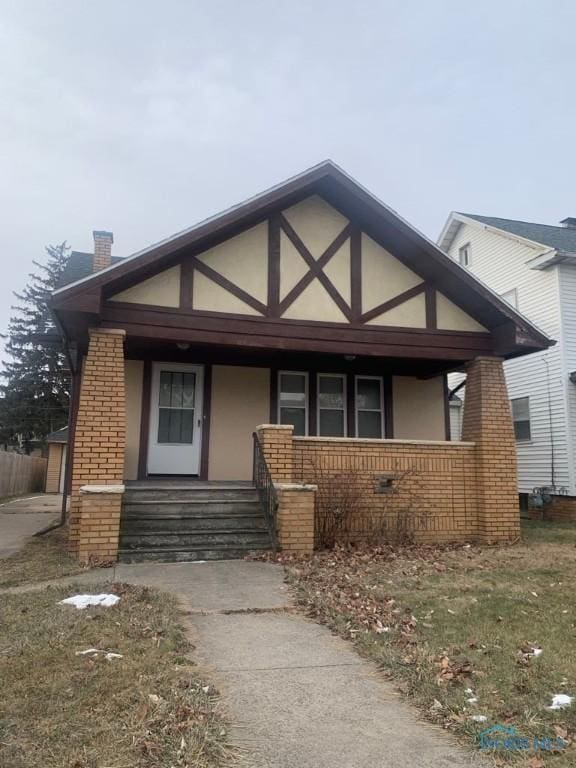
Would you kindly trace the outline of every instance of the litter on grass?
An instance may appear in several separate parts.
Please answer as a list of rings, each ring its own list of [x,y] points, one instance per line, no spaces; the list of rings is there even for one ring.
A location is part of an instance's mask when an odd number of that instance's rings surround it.
[[[557,694],[553,696],[551,706],[548,707],[549,710],[557,710],[572,706],[573,697],[565,694]]]
[[[486,722],[487,720],[487,716],[481,715],[473,715],[470,719],[476,722]]]
[[[87,594],[75,595],[60,601],[59,604],[73,605],[78,609],[84,609],[89,606],[97,606],[110,607],[116,605],[120,599],[116,594],[105,594],[91,595]]]
[[[109,652],[102,650],[94,648],[90,648],[83,651],[77,651],[74,655],[85,655],[96,656],[100,654],[103,654],[106,660],[110,661],[117,658],[123,658],[123,655],[113,652]]]

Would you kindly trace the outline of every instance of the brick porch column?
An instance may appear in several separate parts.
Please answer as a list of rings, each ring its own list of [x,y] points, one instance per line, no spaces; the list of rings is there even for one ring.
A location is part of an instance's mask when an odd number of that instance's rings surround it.
[[[502,359],[493,357],[479,357],[467,366],[467,372],[462,435],[462,440],[475,442],[477,502],[480,532],[483,539],[488,542],[509,541],[519,536],[519,507],[517,483],[516,446],[510,405],[506,385]]]
[[[273,482],[293,482],[293,450],[292,446],[293,430],[293,425],[274,425],[267,424],[257,426],[256,430]]]
[[[114,329],[91,329],[89,345],[82,374],[74,444],[69,525],[69,549],[85,561],[93,559],[115,559],[118,547],[118,535],[123,488],[126,421],[124,357],[123,346],[126,331]],[[97,497],[90,493],[90,487],[99,486]],[[101,486],[112,486],[108,494]]]

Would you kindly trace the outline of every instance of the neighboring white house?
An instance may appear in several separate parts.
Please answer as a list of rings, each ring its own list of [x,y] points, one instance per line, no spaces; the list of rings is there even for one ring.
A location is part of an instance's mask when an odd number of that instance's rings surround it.
[[[555,340],[557,344],[545,351],[506,362],[505,368],[517,439],[520,493],[531,493],[535,488],[553,487],[557,494],[576,496],[576,218],[565,218],[559,227],[469,214],[451,213],[439,238],[439,246]],[[453,437],[457,439],[460,420],[455,412],[451,419]],[[465,377],[456,374],[450,377],[451,389]],[[465,396],[461,388],[457,396]],[[460,410],[461,403],[452,407]]]

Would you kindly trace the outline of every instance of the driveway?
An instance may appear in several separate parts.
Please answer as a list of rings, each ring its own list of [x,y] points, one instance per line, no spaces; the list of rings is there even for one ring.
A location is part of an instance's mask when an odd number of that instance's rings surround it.
[[[247,768],[433,768],[460,768],[485,765],[478,756],[460,748],[444,730],[419,720],[417,713],[378,672],[374,666],[358,656],[349,643],[294,610],[281,566],[258,562],[222,561],[205,563],[116,565],[115,569],[82,574],[81,582],[113,579],[157,587],[178,594],[187,610],[192,641],[196,647],[195,659],[206,667],[222,694],[223,706],[234,726],[231,733]]]
[[[0,504],[0,558],[7,557],[14,553],[23,546],[30,537],[59,519],[62,500],[61,495],[47,494],[20,498]]]

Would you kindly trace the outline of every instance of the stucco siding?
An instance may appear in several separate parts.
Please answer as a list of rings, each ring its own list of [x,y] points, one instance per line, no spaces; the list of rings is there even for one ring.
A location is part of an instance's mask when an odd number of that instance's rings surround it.
[[[135,480],[138,476],[138,469],[141,421],[143,377],[143,362],[135,360],[125,360],[126,418],[126,438],[125,457],[124,480]]]
[[[137,284],[126,290],[114,295],[111,299],[113,301],[151,305],[175,308],[179,306],[180,292],[180,266],[175,266]]]
[[[418,379],[413,377],[395,376],[393,380],[393,396],[394,438],[401,439],[445,440],[444,386],[442,376],[431,379]]]
[[[252,476],[253,446],[252,435],[257,425],[270,422],[270,373],[269,369],[217,365],[212,368],[211,416],[209,446],[209,467],[208,472],[210,480],[250,480]]]

